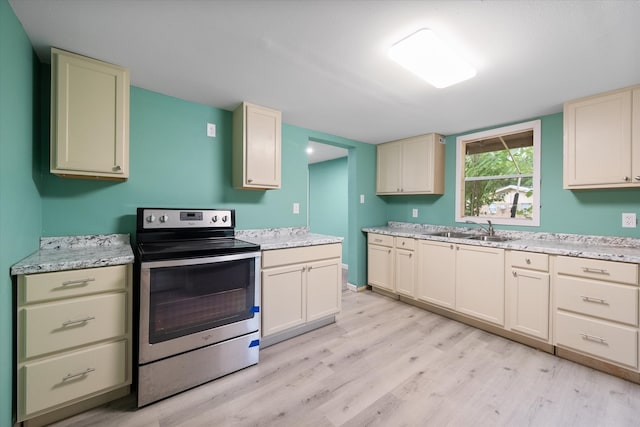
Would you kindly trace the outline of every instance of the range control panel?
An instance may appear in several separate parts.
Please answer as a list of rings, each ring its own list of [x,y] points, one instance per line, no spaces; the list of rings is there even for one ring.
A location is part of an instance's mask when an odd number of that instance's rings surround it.
[[[197,210],[173,209],[143,209],[143,229],[195,228],[233,228],[235,218],[233,210],[221,210],[217,209]]]

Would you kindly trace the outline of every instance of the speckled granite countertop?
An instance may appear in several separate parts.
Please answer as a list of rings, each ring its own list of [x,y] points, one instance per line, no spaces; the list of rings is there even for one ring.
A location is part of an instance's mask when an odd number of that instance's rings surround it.
[[[68,236],[60,237],[45,237],[40,239],[40,246],[39,250],[15,264],[11,268],[11,275],[39,273],[115,265],[134,263],[134,255],[130,243],[130,238],[128,234],[110,234],[108,235]]]
[[[429,233],[444,231],[470,232],[476,234],[482,234],[482,230],[478,226],[462,227],[454,227],[394,222],[389,222],[387,226],[371,227],[366,227],[361,230],[368,233],[375,233],[429,240],[433,240],[525,251],[544,253],[552,255],[560,255],[636,263],[640,263],[640,239],[620,237],[582,235],[554,233],[544,233],[496,230],[496,235],[507,237],[513,239],[505,242],[488,242],[459,238],[448,238],[429,235]]]
[[[308,227],[294,227],[292,228],[264,229],[248,230],[236,230],[235,237],[238,239],[261,245],[261,250],[269,250],[327,244],[338,243],[342,242],[344,238],[311,233]]]

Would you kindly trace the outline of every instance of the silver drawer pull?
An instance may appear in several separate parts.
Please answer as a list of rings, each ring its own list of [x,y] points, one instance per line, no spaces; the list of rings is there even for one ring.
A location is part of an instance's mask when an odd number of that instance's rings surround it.
[[[514,269],[512,272],[513,277],[517,277],[518,275],[516,271]]]
[[[75,285],[85,285],[89,282],[92,282],[96,280],[95,278],[86,278],[84,279],[72,280],[63,282],[61,285],[63,287]]]
[[[583,301],[588,302],[603,304],[608,305],[607,301],[603,299],[586,296],[580,296]]]
[[[583,267],[582,270],[586,273],[605,274],[609,274],[607,270],[605,269],[599,269],[595,268]]]
[[[73,325],[86,323],[91,320],[93,320],[96,318],[93,316],[89,316],[82,319],[73,320],[69,320],[62,323],[62,328],[67,327]]]
[[[72,374],[70,373],[66,375],[66,376],[62,378],[62,382],[65,382],[74,379],[74,378],[83,377],[89,374],[90,373],[95,371],[95,368],[88,368],[84,370],[84,371]]]
[[[526,258],[525,260],[526,264],[531,264],[531,260],[530,258]]]
[[[595,336],[584,333],[580,333],[580,334],[584,340],[586,340],[600,343],[605,344],[607,343],[606,340],[600,337]]]

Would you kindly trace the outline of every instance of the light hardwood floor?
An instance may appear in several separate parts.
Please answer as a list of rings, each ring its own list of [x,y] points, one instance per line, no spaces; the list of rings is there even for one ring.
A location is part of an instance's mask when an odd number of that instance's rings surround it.
[[[419,309],[367,291],[358,293],[344,291],[343,310],[335,324],[261,350],[259,364],[138,410],[130,397],[57,423],[59,426],[469,426],[640,426],[640,386]]]

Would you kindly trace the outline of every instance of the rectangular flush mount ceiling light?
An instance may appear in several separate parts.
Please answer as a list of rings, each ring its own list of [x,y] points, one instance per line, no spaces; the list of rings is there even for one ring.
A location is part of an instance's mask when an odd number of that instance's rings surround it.
[[[389,50],[389,56],[402,66],[437,88],[444,88],[476,76],[476,69],[471,66],[439,38],[432,30],[424,28],[417,31],[396,43]]]

